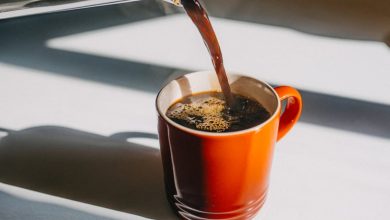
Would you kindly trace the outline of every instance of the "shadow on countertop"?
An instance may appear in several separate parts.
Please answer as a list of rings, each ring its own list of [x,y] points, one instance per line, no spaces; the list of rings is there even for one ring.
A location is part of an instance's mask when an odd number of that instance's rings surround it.
[[[159,150],[131,142],[131,138],[150,138],[157,139],[157,135],[148,133],[132,132],[118,133],[108,137],[69,128],[53,126],[43,126],[41,127],[34,127],[18,131],[8,131],[7,135],[0,139],[0,182],[90,204],[125,212],[152,219],[176,219],[165,197],[161,160]],[[57,212],[52,215],[57,216]]]
[[[77,220],[111,220],[112,218],[97,215],[72,208],[67,207],[60,205],[23,198],[18,196],[11,193],[4,192],[0,192],[0,218],[3,220],[12,220],[16,219],[21,220],[50,220],[54,218],[57,220],[70,220],[68,219]]]

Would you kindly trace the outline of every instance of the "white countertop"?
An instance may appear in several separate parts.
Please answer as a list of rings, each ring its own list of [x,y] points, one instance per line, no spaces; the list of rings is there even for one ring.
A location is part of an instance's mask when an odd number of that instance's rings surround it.
[[[154,136],[157,132],[154,99],[159,87],[177,75],[193,70],[210,69],[211,65],[199,36],[184,15],[166,16],[122,24],[69,35],[43,37],[58,25],[57,29],[68,31],[68,25],[89,25],[92,21],[76,22],[81,15],[73,11],[75,22],[63,15],[52,15],[47,29],[38,26],[46,16],[0,24],[0,54],[0,127],[10,132],[0,132],[0,183],[0,219],[175,219],[164,197],[158,143]],[[264,79],[276,85],[285,84],[294,86],[301,90],[307,103],[301,120],[295,127],[276,147],[268,200],[256,219],[277,220],[289,219],[306,220],[364,220],[368,219],[379,220],[390,219],[390,129],[390,102],[390,50],[382,43],[327,38],[308,35],[282,28],[240,22],[223,19],[213,19],[221,42],[227,68],[243,72],[255,77]]]

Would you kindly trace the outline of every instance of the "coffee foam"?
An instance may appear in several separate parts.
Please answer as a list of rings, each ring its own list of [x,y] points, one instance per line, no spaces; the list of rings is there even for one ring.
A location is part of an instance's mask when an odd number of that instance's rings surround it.
[[[204,97],[187,104],[179,103],[175,104],[171,110],[166,113],[169,118],[183,120],[190,124],[194,125],[197,129],[207,131],[221,132],[227,130],[230,126],[230,122],[223,118],[223,112],[225,109],[225,101],[214,97]]]

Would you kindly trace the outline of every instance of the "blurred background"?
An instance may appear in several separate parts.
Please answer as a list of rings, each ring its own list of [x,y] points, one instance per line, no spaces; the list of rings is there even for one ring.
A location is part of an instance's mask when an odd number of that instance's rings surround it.
[[[165,199],[157,135],[154,99],[159,89],[170,80],[185,73],[212,68],[211,62],[198,32],[181,8],[162,1],[147,0],[38,15],[7,18],[11,10],[46,6],[61,1],[23,1],[8,0],[0,2],[0,125],[0,219],[175,219]],[[268,200],[256,219],[386,219],[390,218],[390,71],[390,3],[385,0],[314,0],[204,0],[220,42],[227,69],[265,80],[276,86],[284,84],[294,86],[303,94],[304,110],[300,121],[293,131],[277,144]]]

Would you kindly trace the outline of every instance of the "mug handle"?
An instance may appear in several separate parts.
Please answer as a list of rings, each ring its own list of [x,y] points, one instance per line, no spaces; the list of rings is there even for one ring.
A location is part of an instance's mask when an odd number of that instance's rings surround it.
[[[302,99],[300,93],[295,89],[291,87],[287,86],[281,86],[274,88],[277,93],[279,97],[281,102],[285,100],[287,101],[287,103],[285,109],[280,118],[279,127],[277,138],[277,141],[284,137],[298,120],[301,114],[302,108]]]

